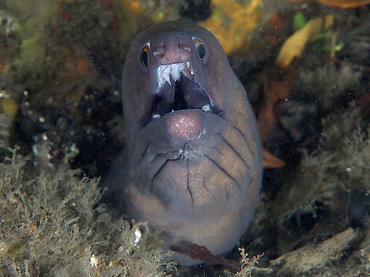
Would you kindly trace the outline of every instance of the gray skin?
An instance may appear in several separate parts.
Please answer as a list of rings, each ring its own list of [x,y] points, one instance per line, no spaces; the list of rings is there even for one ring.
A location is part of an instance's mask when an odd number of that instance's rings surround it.
[[[122,87],[123,106],[127,137],[127,152],[117,159],[107,185],[120,193],[125,212],[137,221],[148,221],[150,228],[156,230],[162,230],[166,248],[179,250],[173,257],[181,265],[188,266],[201,263],[180,252],[187,252],[186,245],[192,243],[207,247],[211,252],[222,255],[232,250],[247,228],[253,216],[260,191],[262,172],[261,146],[256,119],[249,103],[246,92],[229,65],[227,58],[219,42],[209,31],[190,22],[175,21],[161,23],[151,27],[139,35],[130,46],[124,65]]]

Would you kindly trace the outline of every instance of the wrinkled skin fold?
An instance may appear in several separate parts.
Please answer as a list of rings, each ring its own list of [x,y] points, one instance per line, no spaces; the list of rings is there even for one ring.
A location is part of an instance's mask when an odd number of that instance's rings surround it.
[[[247,228],[254,213],[260,190],[262,170],[261,147],[256,120],[251,108],[244,89],[232,70],[221,46],[215,37],[205,29],[190,22],[176,21],[157,24],[140,34],[131,45],[126,58],[123,72],[122,91],[125,124],[127,136],[127,157],[125,153],[115,161],[114,168],[104,184],[121,195],[120,201],[126,213],[137,221],[148,221],[151,228],[155,230],[164,230],[165,246],[170,249],[176,249],[180,252],[173,257],[182,265],[191,265],[200,263],[181,253],[182,246],[189,242],[207,247],[212,253],[224,254],[233,249]]]

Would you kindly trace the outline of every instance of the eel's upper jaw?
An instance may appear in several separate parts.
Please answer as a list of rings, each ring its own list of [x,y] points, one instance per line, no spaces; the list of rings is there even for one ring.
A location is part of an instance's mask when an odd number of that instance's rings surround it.
[[[198,109],[204,112],[221,113],[214,105],[212,100],[208,95],[205,90],[197,80],[197,72],[189,61],[185,62],[168,64],[158,66],[156,73],[157,81],[158,85],[154,93],[154,96],[151,102],[150,109],[144,120],[144,125],[148,124],[153,119],[161,118],[164,115],[173,111],[191,109]]]
[[[158,66],[157,71],[157,75],[158,87],[156,93],[158,93],[166,82],[171,86],[171,80],[175,81],[175,82],[180,80],[181,76],[181,75],[186,76],[186,77],[194,82],[194,72],[190,63],[191,62],[181,62],[183,63],[179,63],[167,64]]]

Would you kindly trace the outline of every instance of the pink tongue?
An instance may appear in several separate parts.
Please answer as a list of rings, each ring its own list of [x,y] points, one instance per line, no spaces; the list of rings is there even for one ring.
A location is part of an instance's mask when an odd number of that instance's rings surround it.
[[[166,129],[167,133],[176,141],[183,141],[194,140],[200,137],[203,132],[204,128],[204,115],[202,111],[196,110],[180,110],[173,112],[164,116]]]

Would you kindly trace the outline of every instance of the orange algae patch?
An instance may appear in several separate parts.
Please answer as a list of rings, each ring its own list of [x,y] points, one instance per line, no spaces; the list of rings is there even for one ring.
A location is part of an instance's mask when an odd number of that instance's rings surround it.
[[[8,73],[10,69],[12,63],[11,62],[11,55],[7,56],[5,52],[4,52],[2,56],[1,58],[0,56],[0,74],[3,73]]]
[[[247,34],[252,31],[260,20],[260,14],[258,10],[262,0],[252,0],[246,5],[241,4],[234,0],[213,0],[211,3],[212,14],[210,18],[199,24],[214,34],[218,40],[219,40],[227,55],[232,53],[234,51],[240,49],[243,44],[245,44]]]
[[[14,115],[18,110],[18,105],[13,99],[9,98],[5,99],[3,99],[2,104],[2,108],[4,113],[6,114],[10,114]]]
[[[145,7],[137,0],[122,0],[121,2],[122,6],[126,8],[129,11],[137,15],[138,15],[144,12],[145,11]]]
[[[85,95],[85,91],[82,89],[78,89],[72,93],[68,94],[66,98],[66,103],[72,103],[80,101],[81,98]]]
[[[138,0],[120,0],[121,6],[130,13],[134,16],[139,16],[144,14],[154,22],[158,22],[164,20],[166,16],[170,13],[170,8],[160,9],[160,3],[158,2],[154,2],[156,3],[151,5],[143,3],[142,3]]]
[[[78,71],[84,74],[84,75],[87,74],[90,68],[87,60],[83,58],[81,58],[77,60],[77,67]]]
[[[370,4],[370,0],[289,0],[293,3],[299,3],[316,2],[320,3],[324,5],[331,6],[333,7],[346,9],[347,8],[355,8],[360,7],[365,5]]]

